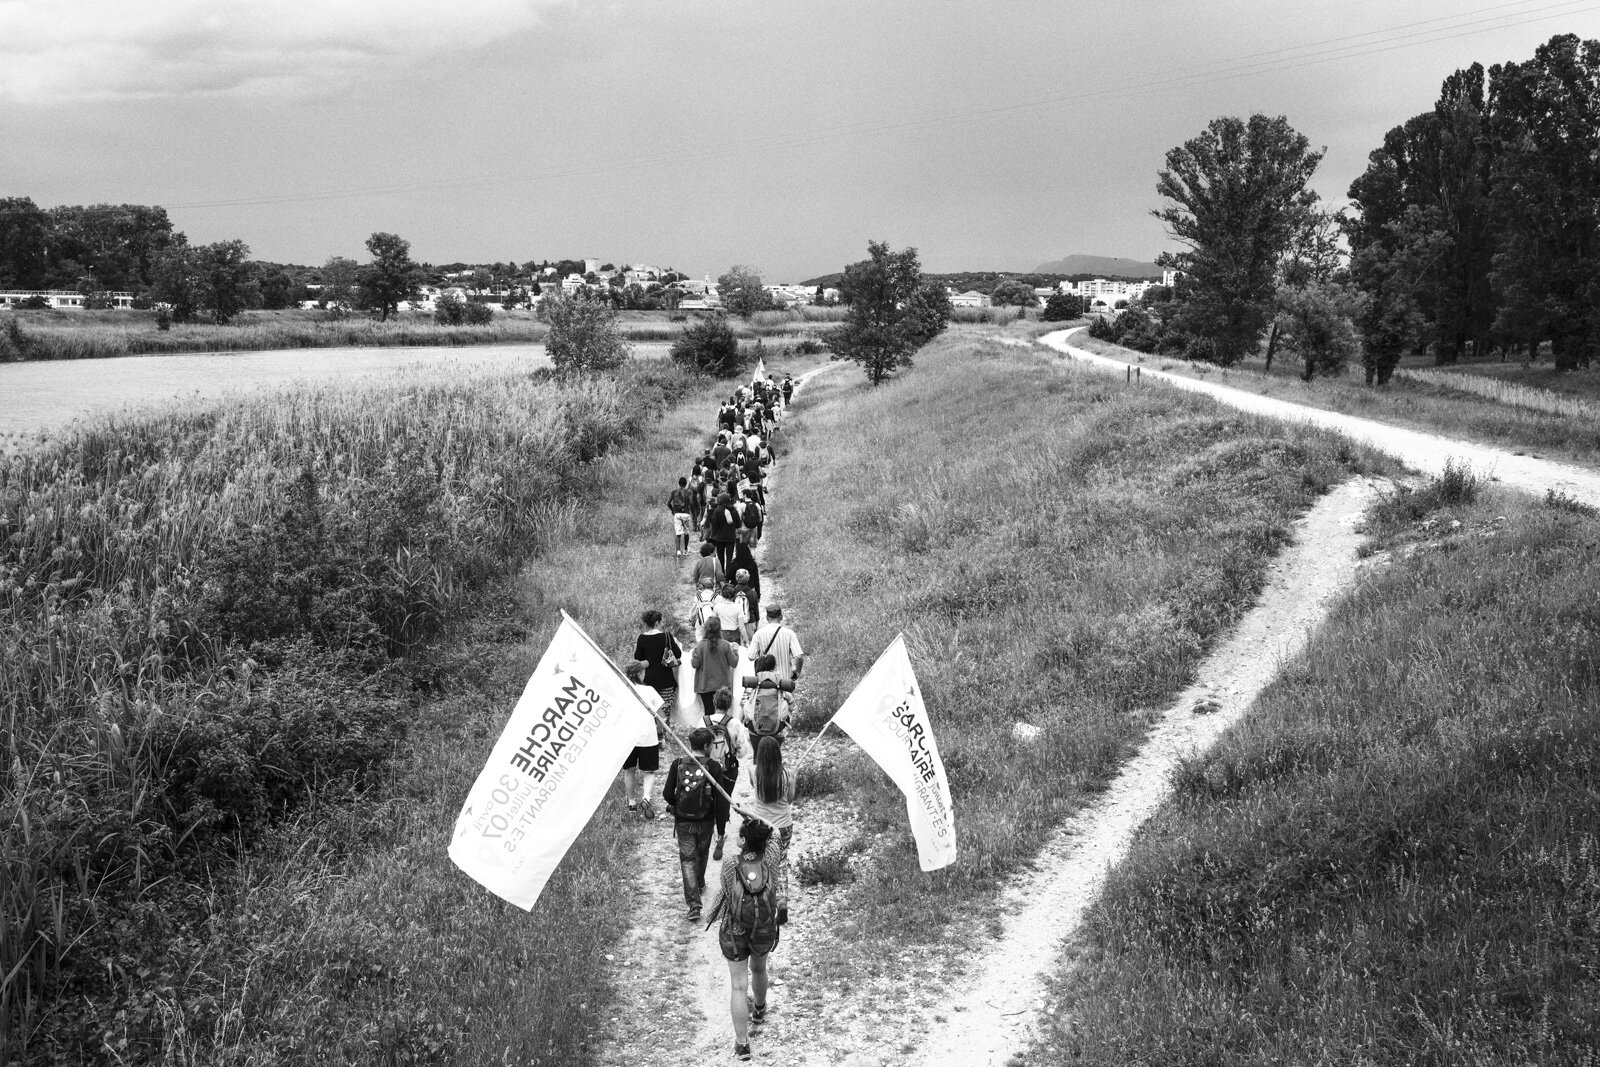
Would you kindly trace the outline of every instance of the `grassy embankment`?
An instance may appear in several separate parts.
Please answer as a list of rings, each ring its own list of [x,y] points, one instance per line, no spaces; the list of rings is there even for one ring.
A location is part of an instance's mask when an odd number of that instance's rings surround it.
[[[696,386],[669,365],[649,363],[608,382],[569,387],[525,376],[458,384],[410,374],[377,386],[330,388],[90,428],[9,461],[0,473],[0,700],[5,724],[0,791],[7,826],[0,968],[5,1054],[29,1062],[486,1062],[510,1048],[519,1061],[568,1062],[579,1056],[584,1025],[572,1006],[605,993],[595,954],[616,936],[604,887],[620,875],[626,840],[600,824],[581,840],[532,919],[502,906],[451,868],[443,851],[458,803],[563,605],[609,644],[623,645],[643,595],[666,595],[672,575],[655,495],[698,442],[716,386]],[[545,552],[509,605],[493,593],[522,559]],[[659,412],[682,396],[692,402],[646,433]],[[643,433],[624,459],[606,454]],[[468,636],[440,646],[446,628]]]
[[[543,343],[549,328],[528,311],[498,312],[487,325],[437,325],[429,314],[405,312],[383,322],[361,315],[299,310],[245,312],[228,325],[200,323],[174,324],[168,331],[157,330],[153,311],[0,311],[0,361],[63,360],[185,353],[357,347],[463,346]],[[731,319],[732,331],[742,340],[772,342],[817,340],[829,326],[843,320],[845,308],[808,307]],[[672,320],[668,313],[622,313],[620,324],[625,337],[634,342],[671,342],[680,335],[686,323]],[[765,353],[770,357],[790,354],[788,348]]]
[[[1403,368],[1386,388],[1365,387],[1357,371],[1304,383],[1292,365],[1280,361],[1270,374],[1263,373],[1261,360],[1247,361],[1232,369],[1144,353],[1088,337],[1086,332],[1077,334],[1072,343],[1084,349],[1170,373],[1206,379],[1246,391],[1412,429],[1465,439],[1515,452],[1532,452],[1542,456],[1592,466],[1600,463],[1600,404],[1581,409],[1562,404],[1553,411],[1515,405],[1491,389],[1485,396],[1408,376]],[[1581,376],[1570,379],[1572,390],[1584,391]]]
[[[1469,533],[1395,561],[1340,605],[1305,653],[1214,751],[1178,775],[1176,796],[1152,822],[1090,916],[1084,953],[1058,985],[1053,1021],[1029,1060],[1091,1064],[1394,1064],[1520,1067],[1595,1064],[1600,1053],[1600,617],[1600,520],[1580,508],[1520,502],[1508,495],[1452,509]]]
[[[1206,400],[1161,387],[1128,387],[1034,351],[955,329],[918,356],[915,369],[875,391],[853,369],[834,373],[807,388],[770,536],[770,550],[811,652],[802,693],[803,721],[812,729],[834,710],[898,630],[906,632],[951,782],[962,858],[953,869],[929,877],[919,872],[899,793],[875,767],[856,757],[833,773],[807,772],[812,789],[839,779],[889,845],[848,895],[827,951],[849,967],[894,971],[899,949],[946,940],[955,920],[981,918],[994,888],[1033,857],[1046,835],[1102,788],[1163,705],[1186,684],[1201,655],[1250,604],[1294,517],[1330,486],[1375,460],[1329,435],[1240,416]],[[1019,720],[1044,728],[1031,744],[1012,736]]]

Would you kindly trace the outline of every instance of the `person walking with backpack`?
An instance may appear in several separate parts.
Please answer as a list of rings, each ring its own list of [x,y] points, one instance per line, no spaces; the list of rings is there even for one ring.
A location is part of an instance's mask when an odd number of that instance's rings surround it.
[[[732,498],[725,492],[718,497],[715,505],[709,512],[707,522],[707,539],[714,545],[717,557],[722,566],[724,575],[731,574],[736,540],[736,532],[740,527],[740,521],[732,506]]]
[[[754,749],[747,729],[733,710],[733,698],[731,689],[724,687],[713,694],[713,712],[704,718],[704,725],[713,733],[709,755],[723,770],[728,782],[737,783],[741,766],[750,764],[754,758]],[[726,818],[717,820],[716,837],[712,858],[719,861],[723,858]]]
[[[730,970],[730,1009],[735,1035],[734,1056],[746,1062],[753,1057],[750,1044],[751,1028],[764,1024],[768,1008],[769,977],[768,958],[780,941],[780,928],[787,920],[788,886],[780,845],[769,824],[758,818],[746,818],[740,829],[740,848],[723,860],[720,894],[712,907],[707,926],[720,921],[718,938],[720,948]]]
[[[705,717],[710,718],[714,713],[714,702],[717,690],[727,687],[731,692],[734,671],[738,666],[739,653],[736,647],[724,640],[720,622],[713,617],[704,624],[703,637],[690,654],[695,676],[695,691],[701,701]]]
[[[678,487],[671,492],[667,499],[668,510],[672,517],[674,531],[675,559],[681,560],[689,555],[689,538],[694,526],[693,517],[694,503],[688,477],[679,477]]]
[[[747,726],[755,738],[772,737],[782,741],[787,735],[792,719],[792,694],[796,686],[792,679],[779,676],[775,669],[776,661],[774,655],[757,655],[752,665],[755,674],[741,677],[741,683],[750,698]]]
[[[712,605],[718,619],[723,636],[730,641],[735,641],[741,645],[747,644],[750,631],[750,621],[747,602],[737,596],[737,586],[732,582],[725,582],[714,599]]]
[[[707,541],[700,546],[700,557],[695,563],[690,575],[691,583],[698,588],[709,581],[713,587],[720,585],[724,578],[724,571],[720,561],[715,557],[715,547]]]
[[[669,767],[664,787],[664,799],[674,818],[684,892],[690,922],[700,919],[705,878],[714,832],[720,837],[719,827],[725,827],[729,810],[726,794],[734,782],[709,754],[714,732],[702,726],[691,732],[688,740],[690,755],[675,759]]]

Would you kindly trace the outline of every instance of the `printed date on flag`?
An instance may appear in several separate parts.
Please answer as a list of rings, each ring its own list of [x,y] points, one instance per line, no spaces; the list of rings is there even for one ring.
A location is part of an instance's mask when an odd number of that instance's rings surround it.
[[[607,794],[617,770],[643,734],[655,735],[650,709],[633,686],[570,618],[564,619],[519,700],[461,810],[449,849],[452,860],[468,875],[508,902],[530,910],[559,862]]]

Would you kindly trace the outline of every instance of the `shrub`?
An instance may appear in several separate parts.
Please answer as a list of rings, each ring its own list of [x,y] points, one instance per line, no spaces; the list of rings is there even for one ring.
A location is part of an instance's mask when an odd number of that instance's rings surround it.
[[[671,359],[699,372],[718,377],[730,377],[737,374],[742,364],[738,343],[725,316],[716,315],[691,323],[671,346]]]
[[[558,373],[610,370],[620,366],[630,357],[631,350],[618,329],[616,312],[609,304],[599,300],[579,299],[557,299],[541,302],[539,316],[551,326],[545,349]]]
[[[23,331],[20,323],[14,314],[0,315],[0,361],[19,361],[27,359],[30,346],[30,339]]]
[[[834,793],[842,786],[839,770],[832,764],[807,763],[797,770],[795,793],[797,799]]]
[[[803,886],[828,885],[840,885],[854,881],[856,876],[849,863],[850,857],[862,851],[864,843],[858,838],[830,850],[808,853],[795,864],[794,869],[797,882]]]
[[[1408,526],[1443,508],[1466,506],[1476,500],[1480,488],[1478,476],[1466,465],[1459,465],[1450,459],[1442,473],[1420,489],[1397,485],[1394,490],[1380,495],[1371,512],[1372,526],[1375,533],[1393,532]]]
[[[18,307],[30,310],[44,310],[50,307],[48,299],[44,296],[40,294],[33,294],[20,301]]]

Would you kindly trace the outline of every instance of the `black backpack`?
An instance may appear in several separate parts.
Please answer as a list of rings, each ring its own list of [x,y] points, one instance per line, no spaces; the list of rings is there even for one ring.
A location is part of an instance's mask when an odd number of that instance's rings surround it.
[[[699,821],[712,818],[714,811],[713,781],[705,767],[696,760],[690,759],[679,763],[679,777],[675,808],[677,817],[681,820]]]
[[[733,924],[750,933],[766,933],[776,928],[778,911],[776,887],[768,874],[762,857],[741,853],[737,863],[737,894],[730,909],[730,914]]]
[[[746,528],[755,529],[762,524],[763,516],[760,508],[755,501],[747,501],[744,506],[743,517],[743,524]]]

